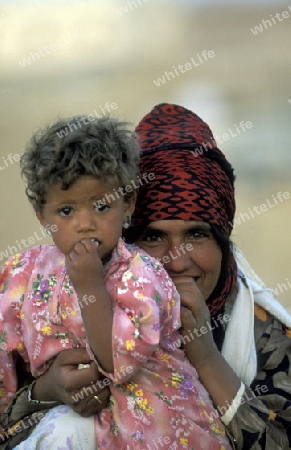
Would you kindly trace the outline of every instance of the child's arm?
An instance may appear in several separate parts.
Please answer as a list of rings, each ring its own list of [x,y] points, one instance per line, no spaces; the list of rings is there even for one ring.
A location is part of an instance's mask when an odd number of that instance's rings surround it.
[[[73,250],[66,258],[66,265],[69,276],[76,290],[78,296],[80,308],[90,346],[97,360],[105,371],[112,374],[114,370],[113,362],[112,345],[112,327],[113,319],[112,302],[104,281],[103,266],[97,251],[97,243],[93,242],[89,239],[85,239],[76,244]]]
[[[116,384],[120,384],[132,378],[160,346],[162,338],[166,340],[180,327],[180,305],[178,293],[162,266],[147,255],[145,261],[138,252],[127,265],[127,269],[123,273],[121,279],[116,280],[113,293],[114,301],[113,305],[108,295],[110,306],[110,312],[106,310],[108,303],[104,294],[101,301],[105,311],[104,316],[100,316],[98,296],[105,284],[99,284],[100,288],[92,285],[92,279],[96,281],[96,261],[93,257],[90,263],[94,270],[88,268],[82,273],[79,265],[73,266],[79,257],[74,254],[67,260],[68,273],[76,287],[79,298],[82,313],[86,327],[90,327],[98,348],[90,341],[91,348],[94,352],[104,374]],[[108,356],[111,355],[110,363],[114,369],[109,372],[103,360],[101,360],[102,355],[108,360]],[[87,247],[78,247],[76,251],[81,258],[81,253],[87,251]],[[89,243],[93,255],[97,246],[93,243]],[[97,298],[90,303],[88,297],[89,293]],[[107,337],[102,336],[102,344],[100,334],[101,326]],[[85,300],[81,303],[82,295],[87,295]],[[95,317],[97,314],[100,323],[97,324]],[[92,286],[89,291],[84,286]],[[83,305],[87,299],[88,305]],[[99,271],[102,276],[103,283],[103,272]]]

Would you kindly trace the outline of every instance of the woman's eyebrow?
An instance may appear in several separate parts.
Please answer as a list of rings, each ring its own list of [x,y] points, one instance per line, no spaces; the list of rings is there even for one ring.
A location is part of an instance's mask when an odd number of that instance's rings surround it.
[[[143,232],[142,234],[150,233],[155,234],[166,234],[166,231],[162,230],[158,229],[160,228],[147,227]]]
[[[188,228],[187,226],[187,230],[195,230],[210,231],[211,229],[210,225],[205,223],[200,223],[202,224],[194,224],[190,225],[190,223]]]
[[[196,229],[194,230],[210,231],[211,229],[210,225],[206,223],[200,222],[202,223],[197,223],[189,221],[186,226],[182,231],[186,232],[189,230]],[[168,232],[168,230],[161,229],[158,227],[156,228],[154,224],[149,224],[144,231],[151,231],[167,234]]]

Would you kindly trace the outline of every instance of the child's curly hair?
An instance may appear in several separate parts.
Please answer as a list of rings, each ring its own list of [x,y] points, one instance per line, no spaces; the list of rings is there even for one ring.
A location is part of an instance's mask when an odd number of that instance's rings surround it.
[[[99,117],[88,123],[88,116],[77,116],[67,119],[59,120],[51,126],[40,130],[33,135],[20,161],[23,176],[27,181],[26,194],[36,211],[41,211],[46,201],[47,188],[57,182],[62,182],[62,189],[68,189],[80,176],[87,175],[106,181],[115,181],[120,187],[124,187],[132,181],[136,182],[139,173],[138,164],[140,149],[136,136],[125,127],[129,124],[107,117]],[[125,194],[126,200],[135,195],[133,191]]]

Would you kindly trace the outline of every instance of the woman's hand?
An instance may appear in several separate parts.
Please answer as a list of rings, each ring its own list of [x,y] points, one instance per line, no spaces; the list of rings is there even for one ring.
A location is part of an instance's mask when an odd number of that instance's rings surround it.
[[[182,328],[181,333],[185,341],[185,351],[190,363],[196,368],[201,382],[209,393],[215,406],[225,407],[231,403],[239,389],[241,382],[235,373],[222,356],[215,344],[211,328],[210,315],[208,308],[193,278],[180,276],[174,278],[174,282],[181,297],[181,316]]]
[[[217,356],[218,350],[214,342],[211,327],[211,320],[209,310],[204,300],[200,291],[192,277],[180,276],[182,277],[175,277],[174,282],[181,298],[181,319],[182,325],[181,334],[184,338],[186,355],[193,366],[197,367],[210,358]]]
[[[108,387],[108,380],[105,380],[98,370],[96,364],[89,359],[85,348],[75,348],[62,351],[57,356],[46,373],[37,379],[32,394],[33,399],[47,401],[57,401],[65,404],[69,406],[83,417],[87,417],[99,412],[107,406],[110,394]],[[78,369],[78,364],[90,364],[90,368]]]

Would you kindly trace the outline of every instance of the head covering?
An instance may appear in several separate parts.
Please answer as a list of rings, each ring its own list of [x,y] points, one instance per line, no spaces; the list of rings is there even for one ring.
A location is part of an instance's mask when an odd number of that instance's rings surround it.
[[[142,119],[136,128],[142,150],[140,164],[141,174],[154,172],[155,179],[140,189],[136,211],[133,218],[133,225],[145,227],[152,221],[167,219],[201,220],[218,226],[229,235],[231,231],[235,210],[234,189],[233,184],[221,166],[221,161],[227,162],[222,152],[218,149],[211,131],[208,125],[194,113],[180,106],[167,104],[161,104],[154,107],[152,111]]]
[[[152,221],[175,219],[203,221],[216,226],[229,236],[231,232],[235,212],[234,183],[233,169],[222,152],[218,149],[212,133],[208,125],[199,117],[191,111],[178,105],[162,103],[156,106],[141,120],[136,129],[142,150],[140,162],[141,178],[146,173],[154,173],[155,179],[142,185],[139,190],[136,209],[132,218],[132,226],[128,231],[136,229],[143,230]],[[236,264],[231,252],[227,262],[227,272],[223,283],[219,280],[219,292],[215,289],[215,298],[209,298],[209,310],[213,314],[221,310],[236,283]]]

